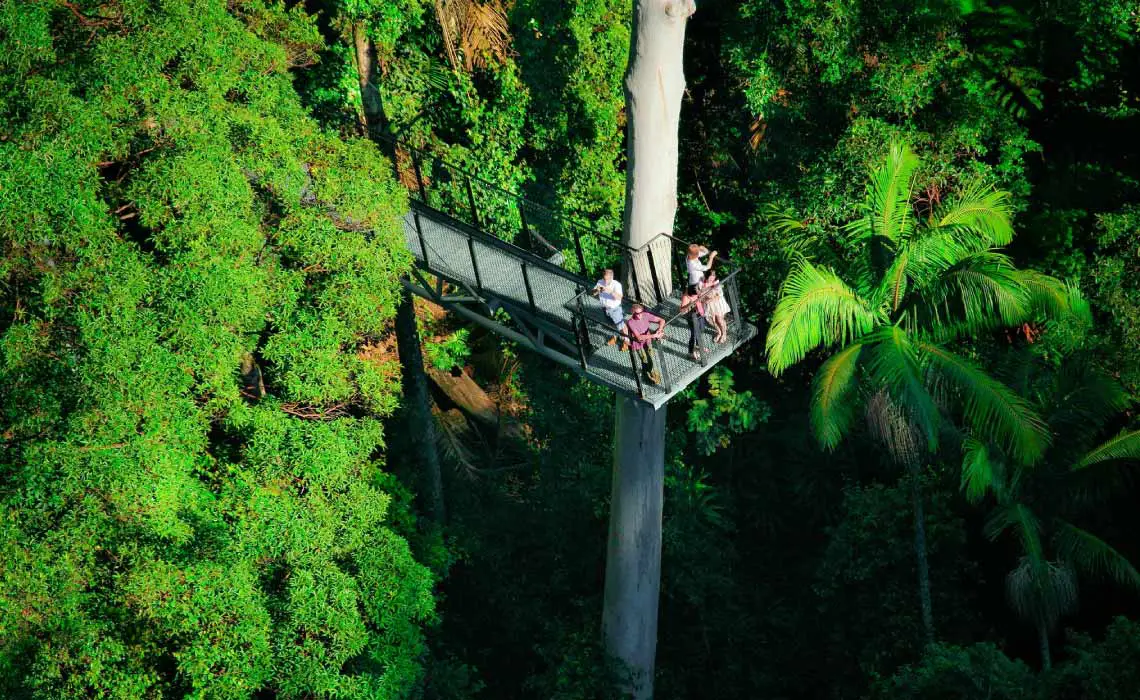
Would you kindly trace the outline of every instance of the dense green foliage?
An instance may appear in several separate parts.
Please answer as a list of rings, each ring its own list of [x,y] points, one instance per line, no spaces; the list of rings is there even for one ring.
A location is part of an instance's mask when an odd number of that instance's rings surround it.
[[[304,113],[287,71],[311,60],[321,40],[311,19],[273,4],[175,1],[106,5],[3,4],[0,127],[0,277],[3,518],[0,605],[0,684],[6,697],[246,697],[263,688],[283,697],[394,697],[415,686],[424,645],[421,625],[433,617],[432,574],[414,558],[407,542],[393,529],[406,505],[392,500],[382,466],[383,418],[396,403],[395,367],[359,352],[382,332],[393,310],[398,273],[408,264],[395,223],[404,201],[373,146],[326,134]]]
[[[400,377],[388,328],[408,259],[397,224],[407,199],[380,147],[363,138],[356,40],[370,40],[386,129],[604,232],[620,227],[624,190],[624,74],[630,39],[629,0],[49,0],[0,4],[0,694],[27,698],[599,698],[611,695],[600,626],[613,413],[611,394],[454,318],[422,322],[425,361],[436,370],[472,374],[502,411],[497,432],[437,397],[449,521],[438,530],[416,514],[414,463],[394,422]],[[1140,167],[1130,138],[1140,124],[1140,4],[1135,0],[835,0],[701,2],[688,27],[677,236],[709,242],[740,263],[749,316],[766,332],[670,406],[657,697],[1120,700],[1139,696],[1140,617],[1135,404],[1140,391]],[[914,513],[921,512],[928,591],[918,592]],[[931,601],[935,644],[926,644],[921,597]]]

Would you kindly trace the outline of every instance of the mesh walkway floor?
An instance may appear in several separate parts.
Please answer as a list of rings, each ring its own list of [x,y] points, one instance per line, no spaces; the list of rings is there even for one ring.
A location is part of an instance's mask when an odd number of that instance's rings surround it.
[[[584,279],[542,259],[417,203],[418,228],[412,211],[403,218],[406,242],[421,268],[452,283],[465,285],[486,301],[500,303],[513,313],[529,314],[573,344],[575,315],[567,306],[582,289],[592,287],[595,281]],[[729,314],[730,341],[722,344],[712,343],[715,331],[707,326],[703,339],[706,350],[702,363],[690,359],[688,347],[690,331],[683,319],[667,325],[665,338],[656,343],[656,358],[665,380],[659,386],[648,383],[643,372],[636,372],[629,353],[605,343],[612,334],[597,300],[588,298],[587,317],[598,322],[587,323],[590,344],[585,368],[567,351],[563,365],[592,381],[659,407],[756,334],[755,327]],[[676,294],[650,310],[666,320],[678,313],[679,298]]]

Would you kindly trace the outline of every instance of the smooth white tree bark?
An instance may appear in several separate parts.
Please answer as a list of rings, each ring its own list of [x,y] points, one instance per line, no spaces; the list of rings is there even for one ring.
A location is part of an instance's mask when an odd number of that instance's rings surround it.
[[[636,700],[652,699],[660,585],[666,408],[656,409],[646,403],[619,396],[616,401],[613,475],[603,617],[603,640],[607,653],[621,666],[626,678],[622,689]],[[624,244],[640,249],[662,233],[672,233],[677,203],[678,138],[681,101],[685,87],[682,58],[685,25],[695,8],[691,0],[635,0],[629,64],[625,82],[627,106],[627,178]],[[653,302],[657,298],[647,254],[631,256],[637,278],[627,269],[626,286],[635,298]],[[659,239],[650,249],[661,293],[666,296],[671,292],[670,245]]]
[[[634,0],[633,30],[625,86],[627,110],[627,169],[624,244],[638,250],[662,233],[672,234],[677,206],[678,138],[681,104],[686,84],[683,69],[683,47],[686,24],[695,7],[693,0]],[[627,286],[640,299],[654,301],[656,297],[648,256],[642,254],[633,256],[638,285],[633,285],[633,275],[627,271]],[[671,245],[660,239],[651,248],[662,294],[667,297],[671,291]]]
[[[603,621],[603,640],[606,651],[621,667],[624,691],[638,700],[652,698],[657,631],[662,531],[664,439],[666,408],[655,409],[648,403],[618,396],[616,409],[614,459],[610,520],[607,553]]]

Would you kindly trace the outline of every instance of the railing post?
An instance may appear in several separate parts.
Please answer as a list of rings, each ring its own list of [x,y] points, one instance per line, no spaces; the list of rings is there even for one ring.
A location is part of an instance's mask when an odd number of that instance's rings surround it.
[[[521,265],[524,283],[531,311],[536,313],[536,307],[533,293],[529,278],[528,270],[528,266],[526,262],[522,260]]]
[[[430,269],[430,266],[428,258],[428,250],[422,228],[420,216],[417,210],[413,206],[413,211],[412,211],[418,238],[421,247],[421,251],[425,268]]]
[[[467,240],[477,289],[481,294],[483,291],[483,287],[474,244],[472,235],[468,231]]]
[[[729,287],[723,290],[726,302],[733,317],[732,327],[733,347],[740,341],[740,335],[743,328],[744,320],[740,303],[738,284],[737,285],[738,274],[731,274],[729,279],[730,283]]]
[[[471,211],[472,223],[477,228],[481,228],[478,216],[478,213],[471,184],[471,179],[469,175],[465,175],[465,181],[468,198]]]
[[[574,241],[575,249],[579,264],[582,276],[586,277],[588,274],[581,244],[580,235],[577,231],[573,231],[572,236]]]
[[[647,254],[648,256],[650,269],[653,280],[654,288],[658,303],[664,300],[656,268],[655,259],[652,249],[650,249]],[[649,248],[652,248],[652,242],[650,242]]]
[[[521,226],[527,237],[527,242],[530,252],[534,252],[534,244],[533,237],[530,231],[525,214],[523,202],[520,198],[517,202],[517,209],[520,215]]]
[[[421,196],[421,200],[425,205],[429,205],[425,184],[422,174],[418,152],[414,149],[410,149],[411,151],[413,166],[417,181],[418,188]]]
[[[581,297],[585,290],[580,287],[576,287],[577,292],[576,299],[578,314],[575,320],[575,332],[577,343],[576,343],[579,354],[579,359],[581,366],[584,371],[588,369],[588,360],[585,346],[589,341],[589,332],[586,326],[585,315]]]
[[[633,292],[632,299],[641,299],[639,279],[638,278],[636,261],[634,257],[637,252],[636,250],[631,253],[627,253],[627,260],[629,260],[630,269],[633,287],[634,287]]]

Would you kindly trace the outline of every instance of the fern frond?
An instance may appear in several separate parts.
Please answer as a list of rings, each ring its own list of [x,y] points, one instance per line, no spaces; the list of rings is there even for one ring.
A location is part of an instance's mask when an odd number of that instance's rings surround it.
[[[974,433],[1000,446],[1015,459],[1026,464],[1034,463],[1042,456],[1051,439],[1047,427],[1033,410],[1027,401],[970,362],[933,343],[918,340],[915,344],[929,365],[932,381],[937,384],[944,384],[955,392],[962,403],[964,417]]]
[[[821,346],[844,345],[870,331],[876,323],[876,318],[859,296],[831,270],[816,266],[805,260],[800,260],[793,267],[783,284],[766,341],[770,370],[775,376],[802,359],[811,350]]]
[[[811,408],[811,422],[818,440],[827,449],[834,450],[854,420],[856,412],[856,403],[851,397],[858,360],[863,348],[861,344],[855,343],[839,351],[823,364],[813,380],[813,398]]]

